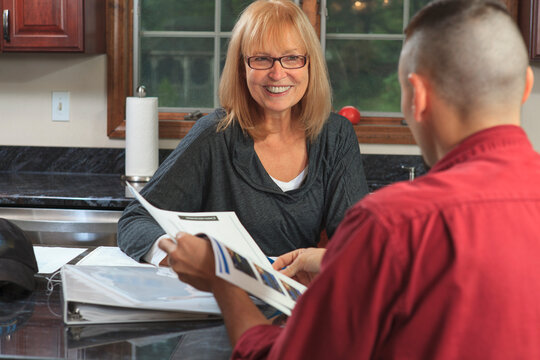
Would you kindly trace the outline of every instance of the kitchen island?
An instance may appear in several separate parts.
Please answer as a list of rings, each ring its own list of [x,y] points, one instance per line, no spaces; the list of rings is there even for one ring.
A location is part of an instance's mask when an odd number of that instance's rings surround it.
[[[105,245],[116,246],[116,223],[123,209],[131,200],[121,179],[124,169],[124,149],[53,148],[0,146],[0,215],[11,213],[35,244],[70,246],[83,246],[89,249],[83,256],[94,246]],[[48,290],[50,275],[38,275],[38,289],[27,298],[13,303],[0,302],[0,358],[73,359],[227,359],[231,350],[222,321],[203,321],[74,326],[67,326],[63,323],[62,312],[61,285],[57,283]],[[396,181],[407,180],[410,174],[407,169],[414,168],[418,176],[424,172],[420,156],[380,155],[363,155],[364,166],[370,192]],[[171,150],[160,150],[160,163],[169,154]],[[39,218],[44,214],[52,213],[51,218]],[[99,238],[105,232],[107,236]]]

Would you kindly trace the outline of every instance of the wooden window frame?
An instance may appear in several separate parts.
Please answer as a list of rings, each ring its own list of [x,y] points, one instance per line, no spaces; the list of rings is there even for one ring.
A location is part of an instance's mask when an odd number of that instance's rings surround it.
[[[540,0],[522,0],[519,5],[519,22],[523,36],[528,48],[529,55],[529,59],[533,61],[540,61]]]
[[[132,57],[133,47],[133,0],[106,0],[107,37],[106,42],[107,54],[107,135],[111,138],[125,138],[125,98],[133,95]],[[403,122],[403,118],[395,117],[362,117],[360,123],[354,126],[359,143],[384,144],[416,144],[409,129]],[[159,137],[179,139],[184,137],[193,125],[194,121],[183,120],[185,113],[169,113],[159,112]],[[310,21],[319,33],[320,23],[317,0],[303,0],[302,6]],[[518,0],[504,0],[513,18],[518,20]],[[537,0],[533,0],[536,5]]]
[[[133,64],[132,57],[133,47],[133,0],[107,0],[106,18],[107,34],[106,44],[107,48],[107,134],[109,138],[116,139],[125,138],[125,98],[133,95],[133,78],[132,74]],[[403,122],[403,118],[395,117],[362,117],[360,123],[354,126],[359,143],[380,144],[416,144],[409,129]],[[159,112],[159,138],[181,139],[186,135],[193,125],[194,121],[184,120],[185,113],[171,113]],[[302,6],[314,27],[318,29],[319,19],[317,10],[317,0],[304,0]]]

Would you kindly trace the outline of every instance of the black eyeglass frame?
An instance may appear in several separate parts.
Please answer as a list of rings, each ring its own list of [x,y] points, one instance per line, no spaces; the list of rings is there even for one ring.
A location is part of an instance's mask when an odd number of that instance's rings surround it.
[[[283,68],[286,69],[299,69],[305,67],[307,63],[308,57],[309,56],[303,55],[288,55],[279,57],[263,56],[259,56],[261,55],[257,56],[247,56],[246,55],[245,60],[247,64],[251,69],[258,70],[266,70],[271,69],[274,65],[274,64],[277,60]],[[272,62],[270,66],[266,68],[256,68],[252,67],[251,63],[251,59],[255,59],[253,58],[265,58],[272,59]],[[303,59],[303,63],[301,66],[295,67],[288,67],[283,64],[282,59],[285,58],[290,57],[293,56],[298,57]]]

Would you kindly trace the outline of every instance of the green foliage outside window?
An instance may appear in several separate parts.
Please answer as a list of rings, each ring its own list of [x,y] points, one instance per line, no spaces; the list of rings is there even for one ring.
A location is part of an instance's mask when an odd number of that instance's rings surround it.
[[[362,112],[376,112],[391,113],[400,111],[400,89],[397,74],[397,68],[402,41],[402,35],[404,27],[404,5],[403,0],[369,0],[361,1],[339,0],[330,0],[327,5],[328,9],[326,48],[326,55],[333,91],[333,103],[336,110],[346,105],[356,106]],[[428,2],[428,0],[412,0],[411,4],[411,15]]]
[[[215,91],[219,74],[215,74],[214,68],[223,69],[227,42],[235,22],[242,9],[249,4],[250,0],[140,0],[140,26],[139,83],[147,87],[149,96],[159,96],[159,107],[177,108],[210,109],[219,106],[215,101]],[[333,92],[333,100],[335,111],[345,105],[354,105],[364,112],[400,112],[400,91],[397,76],[397,65],[402,42],[404,23],[409,17],[404,15],[404,0],[327,0],[328,16],[326,20],[326,46],[325,50]],[[410,17],[429,1],[427,0],[410,0]],[[221,11],[217,27],[215,18],[216,5]],[[215,60],[214,55],[216,45],[219,50],[219,58]],[[220,62],[215,67],[214,61]]]

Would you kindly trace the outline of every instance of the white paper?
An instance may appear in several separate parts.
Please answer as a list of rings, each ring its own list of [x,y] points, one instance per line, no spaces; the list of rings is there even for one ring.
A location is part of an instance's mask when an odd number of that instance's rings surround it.
[[[87,250],[87,248],[55,247],[37,246],[33,246],[40,275],[41,274],[48,274],[53,273],[85,251]]]
[[[268,262],[258,262],[247,255],[241,254],[233,248],[228,247],[213,237],[209,237],[214,251],[215,264],[216,275],[238,286],[289,316],[294,307],[299,296],[306,290],[305,286],[273,269]]]
[[[152,176],[158,167],[159,158],[158,151],[159,140],[158,139],[158,99],[155,97],[142,98],[136,97],[128,97],[126,100],[126,141],[125,164],[126,176],[141,176],[143,177]]]
[[[107,246],[100,246],[93,251],[78,262],[77,265],[100,266],[138,266],[147,267],[147,266],[154,267],[150,264],[141,263],[137,261],[130,257],[117,247]]]
[[[191,234],[198,234],[203,233],[218,239],[224,244],[260,262],[270,264],[268,259],[243,226],[234,212],[230,211],[226,212],[189,212],[191,213],[169,211],[160,209],[152,205],[134,189],[127,181],[126,183],[137,199],[170,237],[174,239],[177,233],[181,231]]]

